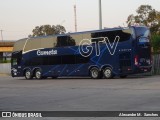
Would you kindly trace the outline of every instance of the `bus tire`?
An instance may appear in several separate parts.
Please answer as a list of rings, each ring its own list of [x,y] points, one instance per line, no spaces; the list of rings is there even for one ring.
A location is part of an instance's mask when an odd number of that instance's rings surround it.
[[[103,74],[104,78],[109,79],[113,78],[114,76],[112,72],[112,69],[110,67],[106,67],[103,71]]]
[[[35,78],[38,79],[42,79],[43,77],[42,78],[42,73],[40,69],[36,69],[35,74]]]
[[[31,70],[27,69],[27,71],[26,69],[24,75],[26,79],[32,79],[33,78]]]
[[[120,78],[126,78],[128,76],[126,75],[120,75]]]
[[[98,68],[96,67],[94,67],[90,69],[90,75],[92,79],[99,79],[100,77],[100,72]]]

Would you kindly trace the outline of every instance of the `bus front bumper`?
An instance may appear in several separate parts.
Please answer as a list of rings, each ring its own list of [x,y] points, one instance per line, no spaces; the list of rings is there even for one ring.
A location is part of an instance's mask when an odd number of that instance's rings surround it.
[[[140,73],[151,72],[152,68],[152,66],[139,66],[136,71],[138,72],[136,73]]]
[[[12,69],[11,70],[11,76],[14,77],[23,77],[23,74],[20,72],[18,72],[20,71],[14,68]]]

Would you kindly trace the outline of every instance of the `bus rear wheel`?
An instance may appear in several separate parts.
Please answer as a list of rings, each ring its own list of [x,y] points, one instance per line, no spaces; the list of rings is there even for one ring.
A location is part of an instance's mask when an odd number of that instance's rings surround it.
[[[40,69],[37,69],[35,72],[35,78],[38,79],[42,79],[42,73]]]
[[[91,78],[95,79],[99,79],[100,77],[100,72],[98,68],[97,67],[93,67],[92,69],[91,67],[90,74]]]
[[[28,79],[32,79],[33,77],[31,72],[32,71],[28,69],[28,70],[25,71],[25,78]]]
[[[112,69],[108,67],[103,70],[103,74],[104,78],[109,79],[113,78],[114,76],[112,72]]]

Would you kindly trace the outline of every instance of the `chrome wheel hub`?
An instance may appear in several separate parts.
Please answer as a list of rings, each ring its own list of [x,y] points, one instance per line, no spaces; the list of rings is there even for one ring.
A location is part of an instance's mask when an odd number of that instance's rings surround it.
[[[111,70],[107,69],[107,71],[106,69],[104,73],[106,77],[110,77],[111,75]]]
[[[38,71],[36,73],[36,78],[40,79],[41,77],[41,73],[42,72]]]
[[[98,75],[98,71],[97,70],[93,70],[92,73],[92,75],[95,79]]]
[[[26,78],[28,78],[29,79],[31,75],[31,74],[28,70],[26,73]]]

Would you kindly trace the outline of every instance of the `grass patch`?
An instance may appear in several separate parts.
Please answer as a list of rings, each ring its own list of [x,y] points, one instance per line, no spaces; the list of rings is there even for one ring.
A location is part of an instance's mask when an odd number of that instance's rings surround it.
[[[0,59],[0,63],[11,63],[11,60],[6,60]]]

